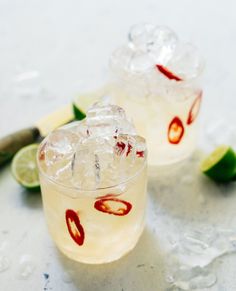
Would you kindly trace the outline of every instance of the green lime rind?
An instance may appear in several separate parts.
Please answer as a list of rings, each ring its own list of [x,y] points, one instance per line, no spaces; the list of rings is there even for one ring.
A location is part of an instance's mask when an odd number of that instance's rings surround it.
[[[79,109],[76,105],[75,103],[72,104],[74,116],[76,120],[83,120],[86,116],[86,114]]]
[[[8,161],[13,157],[13,154],[12,153],[0,151],[0,164],[2,165],[6,163]]]
[[[40,192],[41,190],[40,185],[36,185],[38,186],[29,187],[25,186],[22,186],[28,191],[33,193],[36,192]]]
[[[201,164],[201,171],[207,176],[213,180],[217,182],[221,182],[224,183],[229,182],[236,178],[236,156],[234,151],[231,147],[223,145],[222,145],[212,152]]]
[[[234,175],[231,179],[231,181],[236,181],[236,169]]]
[[[39,191],[40,189],[38,170],[36,159],[37,152],[38,148],[38,144],[32,144],[25,147],[24,147],[17,152],[12,161],[11,168],[12,174],[16,181],[22,186],[28,190],[33,191]]]

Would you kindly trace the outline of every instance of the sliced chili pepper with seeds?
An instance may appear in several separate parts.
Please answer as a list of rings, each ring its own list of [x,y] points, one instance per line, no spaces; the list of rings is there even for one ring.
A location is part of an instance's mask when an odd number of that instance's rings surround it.
[[[126,144],[125,143],[121,141],[122,142],[117,142],[116,145],[116,153],[120,155],[123,153],[126,147]],[[133,146],[128,143],[128,148],[126,154],[127,157],[131,151],[132,147]]]
[[[99,211],[109,214],[120,216],[122,216],[126,215],[130,212],[132,208],[132,204],[126,201],[116,198],[108,197],[110,198],[105,198],[98,200],[94,203],[94,208]],[[114,204],[117,204],[118,208],[114,208]],[[124,205],[120,206],[118,205],[122,204]]]
[[[65,214],[67,227],[71,237],[75,242],[76,243],[81,246],[84,242],[84,239],[85,235],[83,227],[80,222],[79,216],[78,215],[75,211],[71,209],[67,209]]]
[[[143,158],[144,156],[144,151],[136,151],[136,155],[139,157]]]
[[[116,145],[116,153],[119,155],[121,155],[125,149],[126,146],[124,142],[117,142]],[[127,157],[130,153],[133,147],[128,142],[128,149],[126,153],[126,155]],[[136,155],[139,157],[144,157],[144,151],[136,151]]]
[[[172,80],[178,81],[182,81],[182,78],[181,78],[177,76],[165,67],[162,65],[157,64],[156,67],[159,71],[169,79]]]
[[[173,118],[169,125],[168,132],[168,141],[172,144],[176,144],[180,143],[181,140],[184,134],[184,127],[182,122],[180,118],[176,116],[176,117]]]
[[[189,125],[193,123],[197,117],[200,109],[202,97],[202,92],[200,92],[200,93],[196,98],[193,103],[190,109],[187,120],[187,125]]]

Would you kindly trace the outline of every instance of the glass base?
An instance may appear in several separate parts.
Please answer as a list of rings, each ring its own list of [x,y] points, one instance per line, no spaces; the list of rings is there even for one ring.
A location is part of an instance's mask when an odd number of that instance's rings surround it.
[[[72,260],[82,263],[89,264],[103,264],[113,262],[118,260],[127,254],[134,249],[140,238],[143,232],[144,228],[144,223],[143,225],[140,230],[140,231],[137,235],[135,241],[130,235],[130,239],[132,239],[131,243],[124,248],[119,252],[115,252],[115,250],[111,251],[107,250],[107,256],[105,257],[94,257],[84,256],[78,255],[78,253],[68,251],[68,250],[56,244],[57,248],[67,257]]]

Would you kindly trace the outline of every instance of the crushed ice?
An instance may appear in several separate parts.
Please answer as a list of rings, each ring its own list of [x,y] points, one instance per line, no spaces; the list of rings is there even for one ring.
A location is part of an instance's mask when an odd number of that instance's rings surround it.
[[[204,229],[202,230],[194,230],[187,232],[180,236],[179,240],[177,241],[169,254],[169,262],[167,270],[166,280],[171,287],[167,290],[191,290],[207,288],[212,286],[216,283],[217,279],[216,275],[210,270],[211,263],[219,257],[236,251],[236,232],[230,229],[221,229],[210,228]]]

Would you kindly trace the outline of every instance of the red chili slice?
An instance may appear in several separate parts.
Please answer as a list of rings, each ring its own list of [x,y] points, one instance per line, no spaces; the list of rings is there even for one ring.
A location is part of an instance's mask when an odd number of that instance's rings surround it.
[[[75,210],[67,209],[65,214],[67,227],[71,237],[79,246],[83,245],[84,241],[85,233],[84,235],[84,230],[80,222],[80,220],[78,214],[74,211]]]
[[[169,79],[172,80],[172,79],[178,81],[182,81],[182,78],[181,78],[177,76],[173,73],[170,71],[165,67],[161,65],[157,64],[156,66],[159,71]]]
[[[117,152],[116,150],[117,154],[121,155],[125,149],[126,146],[124,142],[117,142],[116,144]],[[136,151],[136,155],[139,157],[144,157],[144,151]],[[127,156],[129,155],[133,147],[131,146],[133,145],[128,144],[128,149],[126,155]]]
[[[116,144],[117,154],[121,155],[125,149],[126,145],[125,143],[121,141],[122,142],[117,142]],[[131,151],[132,147],[133,146],[128,143],[128,148],[126,154],[127,157]]]
[[[184,134],[184,127],[182,122],[178,116],[174,117],[169,126],[168,131],[168,139],[171,144],[178,144],[181,140]]]
[[[111,198],[107,198],[101,199],[99,200],[94,203],[94,208],[102,212],[119,216],[123,216],[128,214],[130,211],[132,207],[131,203],[127,202],[128,201],[121,200],[117,198],[113,198],[109,197]],[[120,203],[124,205],[124,207],[120,207],[116,209],[112,209],[108,202],[115,202]]]
[[[200,109],[202,97],[202,92],[199,92],[201,93],[197,96],[192,105],[189,112],[187,121],[187,125],[189,125],[193,123],[197,117]]]
[[[136,151],[136,155],[139,157],[144,157],[144,151]]]

